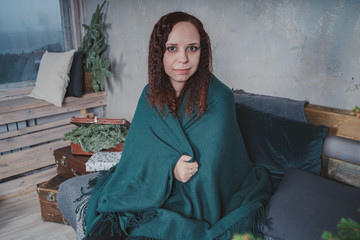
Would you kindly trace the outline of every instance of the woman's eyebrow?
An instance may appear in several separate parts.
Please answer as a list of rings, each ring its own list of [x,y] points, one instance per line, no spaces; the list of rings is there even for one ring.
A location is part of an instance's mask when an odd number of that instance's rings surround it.
[[[200,45],[200,43],[199,42],[196,42],[187,44],[188,45]],[[170,43],[166,43],[166,45],[172,45],[177,46],[178,44],[177,43],[173,43],[169,42]]]

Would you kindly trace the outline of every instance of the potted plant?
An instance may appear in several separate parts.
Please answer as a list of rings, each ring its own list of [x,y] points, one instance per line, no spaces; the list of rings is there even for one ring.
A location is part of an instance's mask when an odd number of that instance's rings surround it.
[[[86,33],[83,39],[82,46],[78,49],[84,53],[85,82],[85,91],[90,91],[91,87],[96,92],[104,89],[104,82],[107,77],[114,77],[110,70],[111,66],[110,60],[107,58],[106,53],[107,46],[103,32],[105,25],[103,18],[103,8],[106,2],[105,0],[101,6],[98,4],[95,12],[93,13],[90,25],[82,24],[86,31]]]
[[[63,141],[69,140],[71,143],[71,148],[73,153],[77,154],[86,155],[90,155],[94,152],[105,150],[108,151],[121,151],[125,141],[128,131],[128,126],[124,125],[108,124],[91,124],[87,126],[83,125],[76,128],[71,131],[64,134]]]

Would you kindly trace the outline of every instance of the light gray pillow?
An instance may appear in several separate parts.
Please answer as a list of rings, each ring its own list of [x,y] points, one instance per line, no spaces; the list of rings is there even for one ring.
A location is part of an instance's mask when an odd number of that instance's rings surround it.
[[[43,55],[40,64],[35,86],[29,96],[35,98],[44,100],[57,106],[61,108],[66,91],[67,87],[69,83],[69,75],[75,50],[70,50],[70,51],[58,53],[59,52],[50,52],[46,51]]]

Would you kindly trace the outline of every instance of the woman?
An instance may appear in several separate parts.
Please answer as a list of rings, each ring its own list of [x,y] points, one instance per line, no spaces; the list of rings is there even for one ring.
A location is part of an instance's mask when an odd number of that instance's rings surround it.
[[[254,166],[249,159],[236,121],[234,99],[231,90],[212,75],[211,53],[210,40],[201,23],[197,18],[182,12],[175,12],[163,16],[154,27],[150,40],[148,61],[149,83],[144,89],[139,101],[123,151],[120,163],[105,175],[98,179],[89,202],[80,207],[81,211],[86,208],[86,234],[89,239],[101,234],[120,235],[125,239],[227,239],[237,232],[258,232],[260,225],[264,220],[264,205],[270,197],[271,190],[270,181],[265,170]]]

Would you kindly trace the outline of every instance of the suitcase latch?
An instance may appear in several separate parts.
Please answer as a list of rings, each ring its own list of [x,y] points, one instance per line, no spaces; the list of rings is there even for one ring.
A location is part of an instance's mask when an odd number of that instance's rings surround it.
[[[75,176],[81,176],[83,175],[74,169],[71,169],[71,171],[74,175]]]
[[[42,193],[40,192],[40,188],[38,185],[37,190],[38,195],[46,195],[46,200],[47,200],[51,202],[52,202],[56,201],[55,194],[52,192],[46,193]]]
[[[53,192],[49,192],[46,197],[47,200],[51,202],[53,202],[57,199],[55,199],[55,194]]]
[[[66,156],[62,156],[61,161],[60,159],[60,164],[65,167],[67,167],[67,165]]]
[[[66,156],[62,156],[62,157],[59,162],[57,159],[56,164],[56,168],[59,168],[59,163],[62,165],[60,166],[67,167],[67,165]]]

